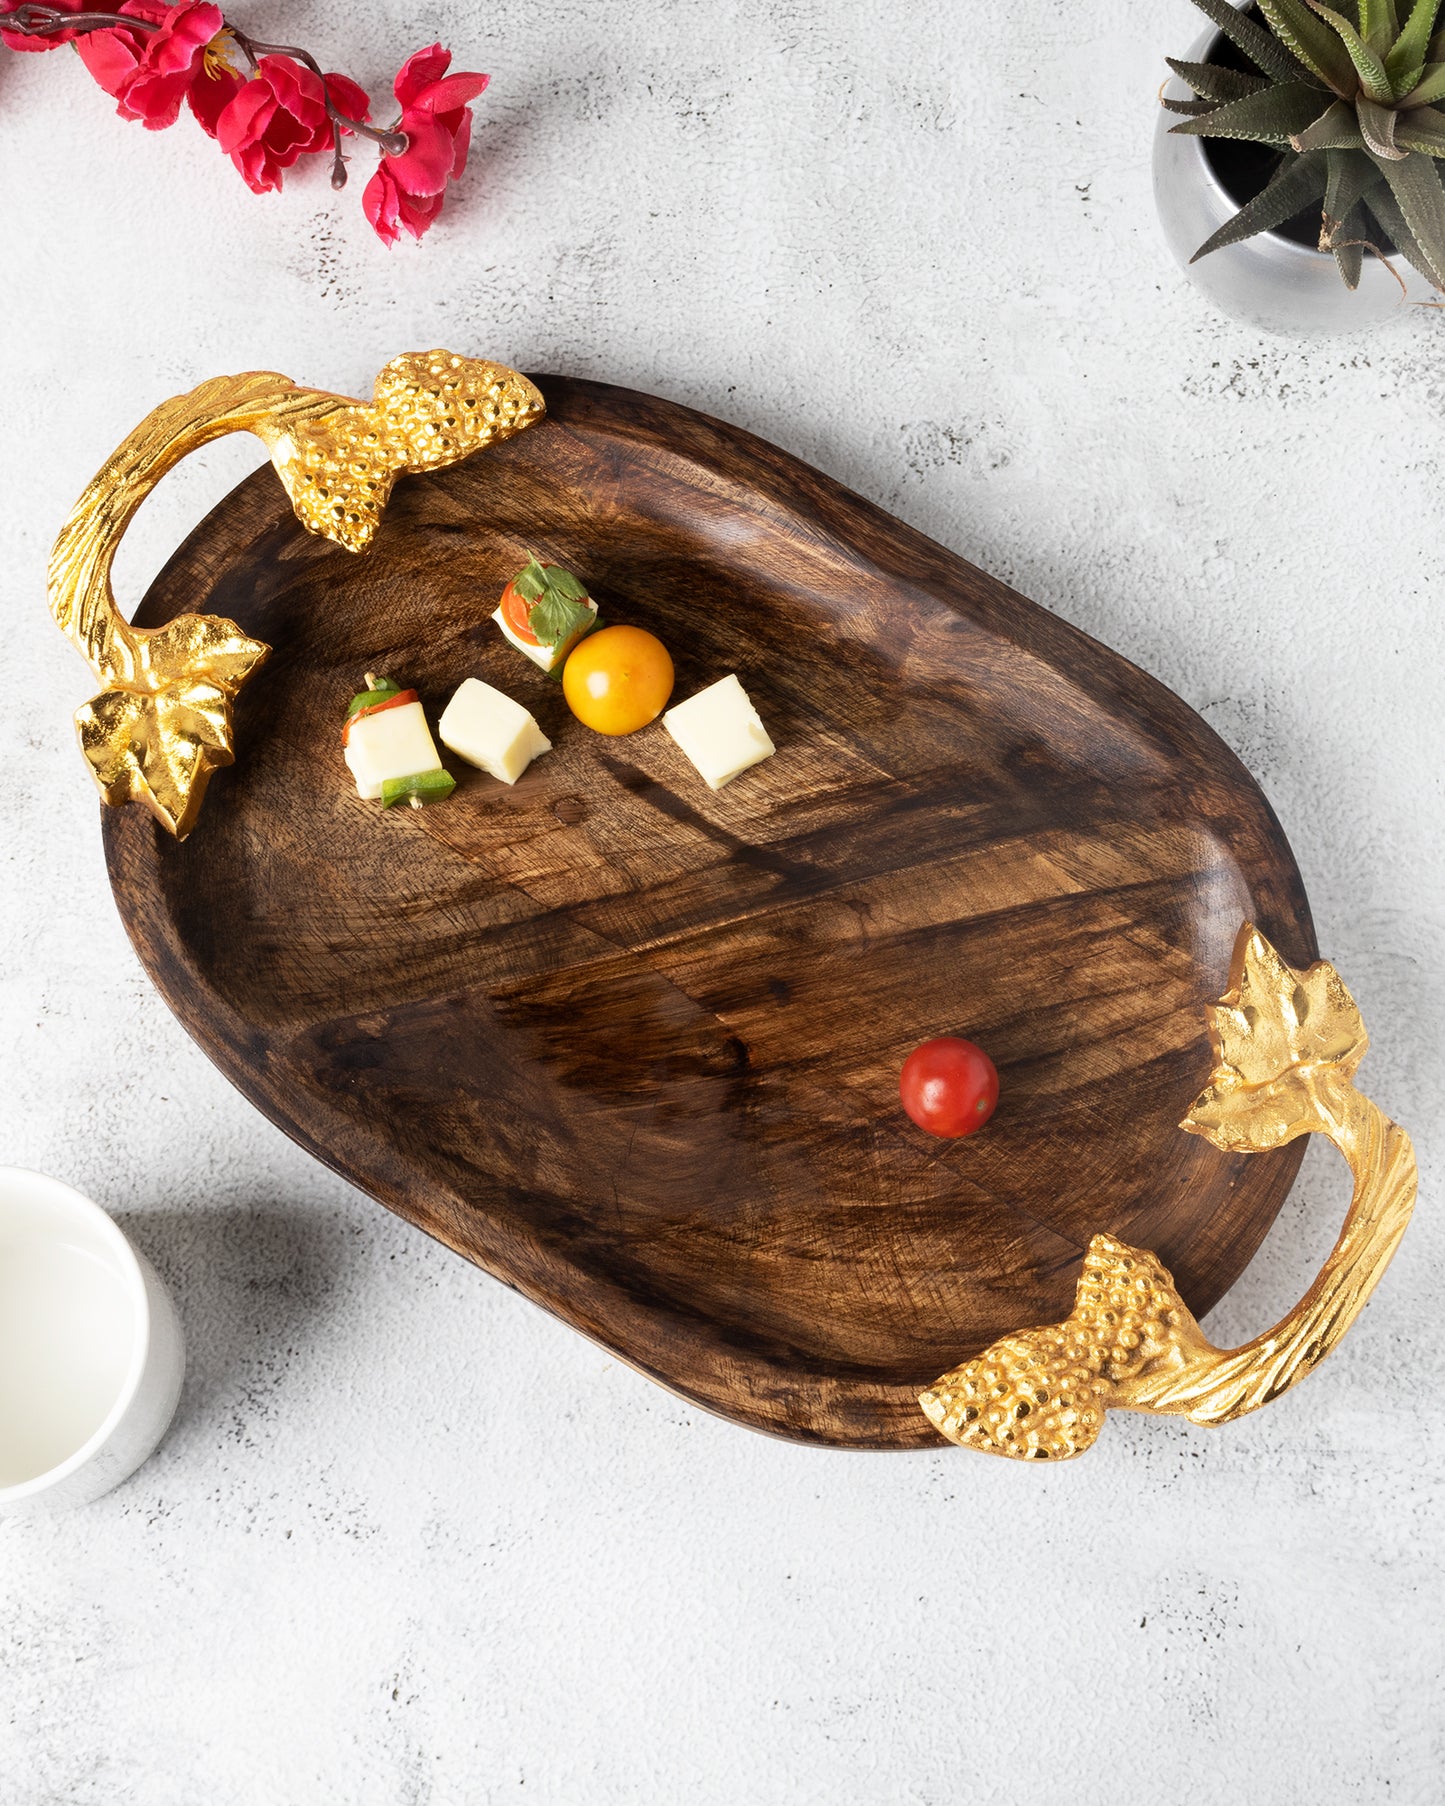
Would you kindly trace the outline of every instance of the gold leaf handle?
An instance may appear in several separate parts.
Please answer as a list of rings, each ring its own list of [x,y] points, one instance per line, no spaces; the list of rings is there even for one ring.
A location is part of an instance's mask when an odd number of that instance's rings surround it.
[[[213,379],[155,409],[105,463],[77,502],[54,544],[48,574],[50,612],[108,688],[75,715],[81,748],[106,803],[140,801],[179,839],[193,828],[212,771],[233,761],[231,701],[270,649],[221,618],[186,613],[152,632],[134,628],[119,614],[110,583],[115,552],[134,514],[162,477],[190,451],[232,432],[249,431],[260,437],[304,527],[359,553],[368,549],[397,474],[441,468],[524,429],[545,413],[543,397],[524,376],[494,363],[435,351],[398,357],[380,373],[370,404],[298,386],[281,374],[263,371]]]
[[[1354,1087],[1353,1075],[1369,1043],[1355,1003],[1332,966],[1322,961],[1302,972],[1290,968],[1257,929],[1246,923],[1237,941],[1228,993],[1209,1013],[1216,1064],[1209,1082],[1181,1126],[1226,1150],[1261,1153],[1312,1131],[1327,1135],[1351,1166],[1355,1187],[1344,1227],[1329,1258],[1300,1303],[1271,1329],[1237,1350],[1219,1350],[1209,1343],[1155,1255],[1099,1234],[1089,1243],[1073,1311],[1063,1323],[1008,1336],[941,1378],[919,1396],[922,1409],[944,1437],[963,1446],[1022,1459],[1070,1458],[1094,1442],[1109,1408],[1183,1415],[1198,1424],[1221,1424],[1253,1411],[1295,1384],[1323,1360],[1359,1315],[1405,1232],[1417,1192],[1417,1167],[1409,1137]]]

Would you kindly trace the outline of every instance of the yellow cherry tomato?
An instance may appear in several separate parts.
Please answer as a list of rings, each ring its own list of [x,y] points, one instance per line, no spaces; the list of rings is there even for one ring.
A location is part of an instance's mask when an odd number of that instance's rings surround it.
[[[563,692],[570,709],[583,724],[600,733],[612,736],[631,734],[653,721],[665,707],[674,685],[674,667],[663,642],[646,630],[624,624],[597,629],[582,640],[568,657],[562,673]]]

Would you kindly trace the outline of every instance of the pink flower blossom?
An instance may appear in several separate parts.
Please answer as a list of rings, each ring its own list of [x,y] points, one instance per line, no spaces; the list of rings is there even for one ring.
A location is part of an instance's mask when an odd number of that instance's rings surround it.
[[[282,173],[302,156],[327,149],[333,133],[326,105],[328,90],[334,106],[349,118],[366,119],[370,107],[365,93],[346,77],[328,73],[324,82],[311,70],[282,56],[262,56],[254,77],[241,83],[216,117],[214,136],[255,193],[268,192],[282,187]]]
[[[215,139],[220,116],[245,84],[245,78],[229,66],[213,60],[188,90],[187,101],[192,114],[208,136]]]
[[[159,31],[148,36],[136,73],[119,96],[119,110],[124,117],[140,120],[148,129],[163,129],[174,124],[191,85],[204,74],[206,48],[225,27],[221,8],[207,0],[183,0],[165,10]]]
[[[403,231],[420,240],[441,212],[446,189],[467,167],[473,103],[490,83],[487,75],[450,70],[451,52],[438,43],[415,53],[403,64],[392,84],[400,115],[389,130],[372,125],[368,96],[342,74],[322,74],[303,50],[265,53],[238,28],[229,27],[217,0],[51,0],[52,11],[37,9],[34,35],[16,29],[17,0],[0,0],[0,45],[19,51],[40,50],[71,42],[97,84],[116,100],[118,114],[156,131],[174,124],[185,103],[205,133],[215,139],[256,193],[280,189],[284,171],[303,157],[329,151],[340,133],[354,131],[379,143],[382,155],[362,198],[365,214],[382,241],[392,246]],[[64,22],[105,3],[104,23],[72,25]],[[345,159],[339,157],[332,181],[345,183]]]
[[[139,30],[117,29],[91,31],[76,38],[76,51],[88,71],[106,93],[119,98],[139,70],[151,34]],[[143,20],[159,23],[166,10],[164,4],[151,4],[146,0],[125,0],[117,11]]]
[[[78,42],[78,53],[100,86],[118,99],[118,111],[123,118],[140,121],[150,130],[173,126],[191,86],[205,75],[205,51],[225,25],[220,8],[206,0],[185,0],[169,7],[146,0],[126,0],[118,11],[160,26],[152,33],[119,28],[88,33]]]
[[[362,203],[368,219],[386,244],[394,244],[402,228],[419,240],[439,213],[445,185],[462,174],[467,161],[472,115],[469,103],[485,91],[489,76],[464,72],[448,74],[452,54],[438,43],[409,57],[394,81],[394,93],[402,109],[396,129],[407,135],[407,149],[398,155],[384,156],[365,191]]]
[[[363,193],[363,209],[368,220],[385,244],[394,245],[403,228],[419,241],[441,210],[442,194],[425,197],[413,196],[400,187],[391,171],[391,159],[383,157]]]

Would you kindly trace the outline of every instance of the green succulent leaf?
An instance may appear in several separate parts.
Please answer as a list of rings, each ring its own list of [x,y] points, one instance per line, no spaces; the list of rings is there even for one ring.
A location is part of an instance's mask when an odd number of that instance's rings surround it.
[[[1302,65],[1276,37],[1242,13],[1228,0],[1194,0],[1194,4],[1208,17],[1215,26],[1263,72],[1278,81],[1289,82],[1302,80],[1306,73]]]
[[[1432,159],[1427,155],[1411,154],[1401,161],[1378,159],[1391,195],[1423,264],[1416,261],[1416,256],[1402,242],[1399,247],[1438,288],[1445,288],[1445,193]]]
[[[1298,151],[1310,151],[1326,149],[1360,149],[1364,144],[1355,107],[1337,99],[1315,122],[1291,138],[1291,146]]]
[[[1385,70],[1391,81],[1394,96],[1398,98],[1410,92],[1418,78],[1425,59],[1441,0],[1415,0],[1408,18],[1384,60]]]
[[[1435,32],[1429,43],[1426,54],[1426,63],[1445,61],[1445,28]]]
[[[1283,145],[1315,123],[1329,109],[1321,104],[1327,97],[1313,84],[1302,82],[1283,82],[1216,108],[1204,116],[1185,120],[1171,129],[1175,133],[1221,137]]]
[[[1406,97],[1407,109],[1423,104],[1428,104],[1445,97],[1445,62],[1426,63],[1421,72],[1419,81]]]
[[[1346,218],[1338,234],[1339,242],[1331,247],[1342,279],[1351,291],[1357,289],[1361,275],[1368,231],[1368,225],[1362,208],[1356,207]]]
[[[1213,64],[1194,62],[1170,57],[1165,59],[1171,70],[1200,98],[1220,103],[1241,98],[1267,85],[1265,78]]]
[[[1326,178],[1326,162],[1322,154],[1296,156],[1283,162],[1263,189],[1222,226],[1193,254],[1192,263],[1213,251],[1281,225],[1323,194]]]
[[[1317,0],[1308,0],[1312,10],[1330,25],[1344,44],[1366,96],[1381,105],[1394,99],[1392,87],[1381,58],[1341,13]]]
[[[1353,291],[1358,288],[1363,266],[1364,248],[1361,244],[1351,241],[1334,252],[1335,258],[1341,277],[1347,288]]]
[[[1365,148],[1376,156],[1400,161],[1409,153],[1396,146],[1396,127],[1400,115],[1392,108],[1381,106],[1361,95],[1356,100],[1356,113]]]
[[[1364,204],[1378,225],[1379,230],[1391,240],[1400,254],[1423,276],[1434,285],[1436,279],[1423,252],[1417,243],[1387,186],[1382,181],[1369,195]]]
[[[1160,95],[1160,103],[1165,109],[1176,114],[1193,117],[1199,117],[1213,111],[1219,103],[1212,100],[1202,99],[1179,100],[1168,95]]]
[[[1445,158],[1445,114],[1433,107],[1423,105],[1399,116],[1396,131],[1396,143],[1409,151],[1415,151],[1434,158]]]
[[[1335,240],[1347,236],[1346,223],[1364,197],[1382,181],[1379,168],[1371,158],[1361,152],[1334,149],[1327,152],[1327,176],[1324,197],[1320,250],[1335,249]]]
[[[1301,0],[1256,0],[1260,11],[1275,34],[1306,68],[1340,96],[1351,96],[1356,90],[1355,69],[1348,51],[1337,34]]]
[[[1371,46],[1379,49],[1382,54],[1394,40],[1398,31],[1398,21],[1394,0],[1360,0],[1357,9],[1360,33]]]

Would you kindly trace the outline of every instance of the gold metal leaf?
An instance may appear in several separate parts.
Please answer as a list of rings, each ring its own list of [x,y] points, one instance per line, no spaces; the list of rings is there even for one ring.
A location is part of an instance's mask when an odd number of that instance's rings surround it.
[[[1369,1044],[1357,1007],[1332,965],[1321,960],[1303,972],[1292,969],[1258,931],[1253,928],[1237,942],[1228,992],[1207,1014],[1216,1063],[1210,1080],[1181,1125],[1227,1151],[1265,1152],[1320,1126],[1314,1078],[1321,1071],[1352,1078]]]
[[[80,708],[76,717],[81,747],[106,802],[142,801],[172,833],[182,838],[190,831],[213,770],[232,762],[229,697],[221,687],[201,680],[153,691],[111,690]]]
[[[210,681],[232,696],[268,655],[269,649],[264,643],[251,638],[228,619],[187,613],[148,633],[138,635],[138,678],[146,689],[165,690],[193,681]]]

